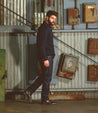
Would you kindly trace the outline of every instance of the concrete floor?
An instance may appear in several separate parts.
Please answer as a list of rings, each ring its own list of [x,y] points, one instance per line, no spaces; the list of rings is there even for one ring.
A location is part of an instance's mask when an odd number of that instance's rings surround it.
[[[83,101],[77,100],[79,101],[73,100],[75,101],[55,101],[58,103],[55,105],[42,105],[41,106],[40,101],[35,101],[31,104],[28,104],[27,102],[23,103],[25,102],[8,101],[4,102],[6,103],[0,103],[0,113],[98,113],[98,100],[81,100]]]

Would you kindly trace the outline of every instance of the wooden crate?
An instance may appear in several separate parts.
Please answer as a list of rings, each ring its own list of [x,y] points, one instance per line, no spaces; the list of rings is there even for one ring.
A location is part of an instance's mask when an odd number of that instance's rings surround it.
[[[5,73],[5,50],[4,49],[0,49],[0,102],[3,101],[5,101],[5,81],[6,80],[2,79]]]
[[[89,65],[88,68],[88,81],[98,81],[98,65]]]
[[[98,55],[98,39],[96,39],[90,38],[88,41],[88,54],[91,54]]]

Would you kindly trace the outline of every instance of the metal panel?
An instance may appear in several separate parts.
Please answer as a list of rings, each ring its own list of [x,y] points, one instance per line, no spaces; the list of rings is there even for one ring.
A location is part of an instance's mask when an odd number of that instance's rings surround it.
[[[33,22],[35,25],[35,27],[37,27],[41,24],[42,24],[45,19],[46,12],[49,10],[54,10],[58,12],[58,17],[56,23],[61,25],[60,26],[60,27],[62,30],[64,25],[63,22],[64,24],[63,19],[63,0],[57,0],[53,1],[55,0],[50,0],[50,3],[48,0],[32,0],[31,5],[32,3],[33,8],[32,6],[32,17],[31,17]],[[50,4],[47,3],[49,2]],[[43,2],[45,1],[45,3]],[[30,2],[29,3],[30,5]]]
[[[66,91],[68,92],[63,91],[65,92],[61,92],[59,91],[60,92],[56,91],[58,92],[52,92],[53,94],[62,95],[62,94],[67,95],[85,95],[83,96],[87,99],[98,99],[98,91],[86,91],[84,92],[85,91],[80,92],[79,90],[79,92],[75,91],[68,91],[70,92]],[[41,93],[38,91],[36,92],[32,95],[32,99],[35,100],[40,100],[41,98]],[[70,99],[69,98],[69,100],[70,100]]]
[[[60,79],[58,84],[56,84],[59,89],[60,90],[65,89],[63,90],[72,89],[85,89],[90,90],[92,88],[93,90],[98,89],[98,83],[96,82],[91,82],[87,81],[87,67],[89,64],[93,64],[93,62],[88,60],[88,59],[80,55],[76,52],[69,48],[58,42],[58,44],[61,46],[59,46],[62,51],[68,54],[68,53],[79,57],[79,64],[78,71],[76,73],[75,77],[72,81],[61,78]],[[96,36],[95,35],[97,36],[98,34],[96,31],[96,33],[88,32],[90,33],[85,33],[81,32],[83,33],[61,33],[60,37],[58,38],[64,41],[65,42],[78,50],[83,53],[87,55],[88,55],[87,52],[87,44],[88,38],[92,37],[92,38],[98,38],[98,37],[94,37]],[[98,56],[90,55],[88,56],[97,61],[98,61]],[[60,52],[59,53],[60,55]]]
[[[55,45],[55,47],[56,50],[58,46],[58,52],[57,50],[58,55],[58,59],[59,61],[60,54],[63,52],[69,54],[75,55],[75,56],[79,57],[79,59],[78,70],[76,71],[75,78],[72,80],[70,80],[62,78],[58,78],[58,82],[54,85],[55,84],[51,84],[51,91],[97,91],[98,89],[98,82],[95,82],[87,81],[87,69],[88,65],[93,64],[94,64],[93,62],[89,60],[85,57],[68,47],[63,44],[62,43],[58,41],[58,43],[54,43],[59,45]],[[98,38],[98,32],[82,32],[66,33],[60,32],[62,33],[54,33],[55,36],[58,36],[59,39],[65,42],[76,49],[83,53],[87,55],[91,58],[95,60],[97,63],[98,59],[98,56],[90,55],[87,54],[88,40],[88,38]],[[41,86],[38,90],[39,91],[41,90]],[[53,76],[56,76],[56,73],[54,73],[55,75]],[[57,62],[57,61],[58,60],[54,61]],[[54,70],[56,68],[55,66]]]
[[[4,0],[4,6],[8,8],[21,16],[25,18],[26,18],[26,0]],[[5,8],[4,9],[4,25],[22,25],[24,24],[20,23],[20,21],[25,23],[26,25],[26,21],[22,19],[18,16],[17,16],[12,12],[8,10]]]
[[[79,25],[75,25],[75,29],[78,30],[80,29],[81,31],[81,29],[84,30],[86,29],[86,25],[83,21],[84,12],[83,9],[83,4],[97,4],[97,8],[98,6],[98,0],[77,0],[77,9],[78,7],[80,12],[79,15],[80,13]],[[69,0],[64,0],[64,29],[67,29],[65,30],[70,29],[68,30],[72,29],[72,26],[67,24],[67,9],[71,8],[75,8],[75,0],[71,0],[67,1]],[[91,28],[98,28],[98,22],[96,23],[91,23],[88,25],[90,29]],[[98,17],[98,7],[97,9],[97,19]]]
[[[16,34],[18,35],[14,34],[15,35],[11,34],[6,34],[0,33],[0,49],[6,49],[6,69],[8,73],[8,77],[6,81],[6,89],[8,90],[12,90],[16,89],[14,90],[24,89],[26,86],[26,74],[27,68],[26,70],[27,56],[27,35],[24,35],[20,34],[22,35]]]
[[[6,90],[24,89],[26,86],[26,62],[27,58],[26,54],[27,47],[26,49],[27,41],[27,35],[11,35],[3,33],[1,33],[0,36],[0,49],[6,49],[6,68],[8,72],[8,77],[6,81]],[[91,64],[95,64],[93,62],[82,56],[70,48],[64,45],[61,42],[57,41],[59,42],[55,43],[55,48],[58,54],[58,55],[55,62],[58,61],[59,61],[59,57],[62,52],[66,52],[65,53],[74,55],[79,57],[79,63],[78,70],[75,75],[75,78],[72,80],[70,80],[62,78],[58,78],[58,82],[55,84],[51,84],[51,91],[59,91],[57,92],[63,91],[67,91],[67,93],[70,91],[76,91],[74,92],[80,91],[76,94],[79,94],[79,92],[88,91],[96,91],[96,96],[94,92],[90,93],[88,92],[84,93],[86,97],[90,97],[95,98],[98,96],[98,91],[97,93],[98,87],[98,82],[95,82],[87,81],[87,66]],[[54,33],[55,36],[58,36],[59,39],[65,42],[70,45],[76,49],[77,49],[83,53],[88,55],[87,52],[87,48],[88,38],[98,38],[98,32],[84,32],[66,33],[60,32],[62,33]],[[40,98],[40,93],[36,94],[37,92],[41,91],[41,87],[34,93],[37,95],[33,98],[37,99]],[[98,61],[98,56],[90,55],[88,56],[97,61]],[[54,71],[55,77],[56,75],[56,71]],[[54,67],[55,70],[58,67]],[[58,46],[58,50],[57,48]]]

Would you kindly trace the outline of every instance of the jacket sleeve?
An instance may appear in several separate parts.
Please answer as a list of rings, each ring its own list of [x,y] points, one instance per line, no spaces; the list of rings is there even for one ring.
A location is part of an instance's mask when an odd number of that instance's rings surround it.
[[[48,31],[47,29],[43,28],[41,31],[40,36],[41,34],[40,39],[41,37],[40,42],[40,50],[41,56],[43,61],[48,59],[46,53],[46,47],[47,43]]]

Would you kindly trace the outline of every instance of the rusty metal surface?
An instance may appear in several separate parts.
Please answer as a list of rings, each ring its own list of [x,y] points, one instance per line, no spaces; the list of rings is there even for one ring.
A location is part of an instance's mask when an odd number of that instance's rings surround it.
[[[78,8],[76,9],[68,9],[68,24],[70,25],[74,25],[79,24],[79,9]]]
[[[64,61],[62,67],[62,72],[64,72],[75,73],[78,66],[78,57],[71,55],[65,54]]]
[[[49,99],[52,100],[84,100],[85,99],[84,95],[72,95],[68,94],[70,95],[66,95],[62,94],[64,95],[60,94],[52,94],[54,95],[49,95]]]
[[[98,81],[98,65],[89,65],[88,68],[88,81]]]
[[[98,55],[98,39],[93,38],[89,38],[91,39],[88,39],[88,54],[97,55]]]
[[[84,22],[87,23],[97,23],[97,4],[84,4]]]

